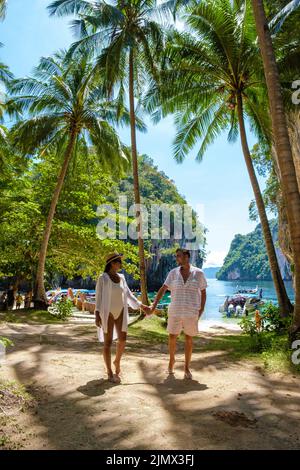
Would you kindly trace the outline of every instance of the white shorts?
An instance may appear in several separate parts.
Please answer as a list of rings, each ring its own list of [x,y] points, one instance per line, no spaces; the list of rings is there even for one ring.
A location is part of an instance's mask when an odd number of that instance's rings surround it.
[[[189,336],[197,336],[199,332],[198,323],[199,321],[198,316],[189,317],[183,316],[174,316],[172,315],[168,317],[168,322],[167,331],[172,335],[179,335],[183,330],[185,334]]]

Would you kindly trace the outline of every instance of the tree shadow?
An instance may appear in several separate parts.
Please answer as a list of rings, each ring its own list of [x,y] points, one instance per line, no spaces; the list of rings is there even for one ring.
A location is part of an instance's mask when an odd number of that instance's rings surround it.
[[[21,360],[15,360],[13,366],[17,380],[25,385],[38,404],[37,411],[31,417],[34,428],[38,429],[37,448],[64,449],[212,449],[289,449],[300,448],[300,412],[299,379],[291,378],[283,380],[278,374],[270,376],[257,368],[238,362],[229,362],[227,351],[211,351],[195,355],[193,362],[196,378],[202,370],[201,382],[197,380],[186,381],[175,377],[166,377],[167,351],[164,347],[159,351],[148,344],[141,345],[140,349],[127,352],[137,369],[138,377],[119,385],[88,378],[95,373],[89,365],[89,354],[101,354],[101,349],[95,335],[91,338],[84,338],[81,329],[74,328],[72,335],[52,325],[44,328],[42,333],[18,336],[19,331],[15,331],[15,347],[8,355],[16,353]],[[60,377],[46,376],[44,370],[46,361],[61,361]],[[76,375],[76,360],[87,363],[87,370],[81,368],[85,384],[79,384]],[[250,371],[246,380],[243,375],[247,367]],[[67,361],[74,358],[73,369]],[[151,358],[156,359],[155,366],[151,365]],[[130,394],[122,393],[130,386]]]

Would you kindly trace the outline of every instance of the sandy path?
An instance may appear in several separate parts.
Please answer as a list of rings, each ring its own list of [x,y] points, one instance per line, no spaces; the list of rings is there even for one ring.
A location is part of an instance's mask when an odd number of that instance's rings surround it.
[[[37,402],[37,407],[13,416],[9,425],[11,442],[25,449],[245,449],[298,449],[300,445],[300,399],[299,378],[277,374],[266,374],[252,362],[229,362],[224,352],[195,352],[193,362],[194,380],[190,382],[182,381],[183,354],[182,346],[178,354],[175,379],[168,379],[165,372],[167,364],[167,345],[146,346],[129,337],[124,366],[123,385],[111,385],[101,379],[104,372],[101,356],[101,350],[92,325],[9,325],[1,328],[1,333],[13,339],[15,346],[8,355],[1,373],[5,378],[11,378],[26,385],[27,389]],[[201,333],[202,339],[209,341],[210,333]]]

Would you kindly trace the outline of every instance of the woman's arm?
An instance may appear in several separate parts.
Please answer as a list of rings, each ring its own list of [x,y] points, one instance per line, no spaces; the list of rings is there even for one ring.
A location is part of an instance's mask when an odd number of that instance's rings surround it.
[[[96,292],[95,301],[96,301],[95,306],[95,322],[98,327],[102,326],[101,325],[100,313],[102,294],[102,286],[103,280],[102,275],[100,275],[97,282],[96,288]]]
[[[139,301],[131,291],[129,288],[124,275],[122,275],[124,282],[124,289],[126,290],[127,296],[127,302],[129,306],[133,309],[142,309],[146,314],[150,313],[150,307],[146,305]]]

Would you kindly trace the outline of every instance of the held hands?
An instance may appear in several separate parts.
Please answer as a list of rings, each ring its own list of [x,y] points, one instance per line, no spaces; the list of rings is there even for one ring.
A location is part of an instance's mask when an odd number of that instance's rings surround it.
[[[141,308],[144,312],[146,315],[151,315],[152,311],[151,313],[151,308],[148,306],[143,304],[142,303]]]
[[[99,312],[96,312],[96,316],[95,321],[96,326],[100,328],[101,326],[101,320]]]
[[[149,306],[145,305],[142,305],[141,307],[143,311],[144,311],[147,316],[148,316],[152,315],[156,308],[157,307],[153,304]]]

